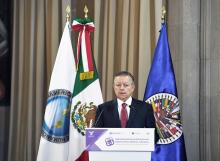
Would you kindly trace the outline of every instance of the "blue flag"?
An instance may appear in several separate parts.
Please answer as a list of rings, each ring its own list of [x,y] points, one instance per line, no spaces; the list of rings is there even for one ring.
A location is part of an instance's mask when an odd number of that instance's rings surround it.
[[[159,39],[156,47],[152,64],[148,78],[144,96],[144,100],[152,105],[154,111],[154,115],[156,122],[157,131],[160,137],[158,142],[155,146],[155,150],[156,151],[152,152],[151,161],[187,161],[186,153],[185,149],[184,138],[182,130],[182,125],[181,121],[180,108],[178,98],[175,78],[169,46],[167,34],[166,24],[164,22],[161,29]]]

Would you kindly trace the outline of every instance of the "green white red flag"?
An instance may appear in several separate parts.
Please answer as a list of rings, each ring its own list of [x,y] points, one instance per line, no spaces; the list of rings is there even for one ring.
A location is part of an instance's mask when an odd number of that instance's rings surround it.
[[[88,19],[78,19],[73,21],[72,28],[79,31],[78,43],[77,48],[77,71],[74,88],[73,95],[71,110],[70,138],[69,145],[69,154],[68,161],[73,161],[82,159],[83,160],[87,160],[88,154],[86,150],[85,139],[85,128],[91,127],[95,119],[96,110],[98,105],[102,103],[103,101],[100,84],[97,70],[95,64],[94,58],[91,51],[90,32],[94,32],[94,24]]]

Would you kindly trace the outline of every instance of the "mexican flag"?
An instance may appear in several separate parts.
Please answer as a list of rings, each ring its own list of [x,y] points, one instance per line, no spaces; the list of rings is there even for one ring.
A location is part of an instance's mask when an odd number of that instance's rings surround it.
[[[68,161],[83,160],[88,160],[88,152],[86,151],[85,138],[85,128],[92,127],[93,123],[94,123],[97,106],[103,102],[103,100],[100,86],[99,79],[93,56],[91,51],[90,38],[90,32],[94,31],[94,24],[88,19],[77,19],[79,20],[74,20],[72,26],[73,30],[79,30],[79,35],[77,49],[77,71],[74,88],[73,95],[71,110],[70,136],[69,147],[69,154]]]
[[[70,35],[71,27],[68,21],[65,26],[58,50],[53,70],[51,77],[46,108],[43,122],[42,131],[39,148],[38,152],[37,161],[67,161],[69,152],[69,134],[70,116],[70,112],[74,83],[76,75],[76,69],[75,62]]]

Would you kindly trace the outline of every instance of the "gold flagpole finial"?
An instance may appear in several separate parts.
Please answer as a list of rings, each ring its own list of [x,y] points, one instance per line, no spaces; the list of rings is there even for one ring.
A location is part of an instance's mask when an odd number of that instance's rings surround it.
[[[66,21],[70,21],[70,14],[71,10],[69,4],[66,8]]]
[[[84,8],[85,18],[88,18],[88,9],[86,5],[85,6]]]
[[[164,5],[162,8],[162,16],[161,17],[162,23],[164,23],[166,19],[166,10]]]

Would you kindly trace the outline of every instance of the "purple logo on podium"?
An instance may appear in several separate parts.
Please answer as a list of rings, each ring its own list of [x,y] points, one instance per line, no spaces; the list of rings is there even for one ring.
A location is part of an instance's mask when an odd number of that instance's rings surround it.
[[[110,146],[114,145],[114,139],[110,137],[111,138],[106,138],[105,140],[106,146]]]

